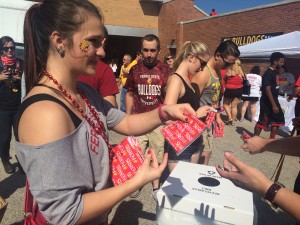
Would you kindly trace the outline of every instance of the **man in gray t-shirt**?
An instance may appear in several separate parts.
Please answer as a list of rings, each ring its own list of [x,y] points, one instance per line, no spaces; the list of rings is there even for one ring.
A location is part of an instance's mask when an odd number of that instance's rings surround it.
[[[292,93],[292,91],[295,83],[295,79],[294,75],[288,72],[286,65],[283,65],[281,69],[279,69],[278,79],[279,83],[279,95],[285,96],[285,92],[289,97]]]

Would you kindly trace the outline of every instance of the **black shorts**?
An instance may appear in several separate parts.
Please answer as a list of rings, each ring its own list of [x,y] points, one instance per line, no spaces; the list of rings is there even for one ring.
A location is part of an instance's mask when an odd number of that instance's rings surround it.
[[[275,99],[275,102],[278,108],[279,108],[279,112],[277,113],[273,113],[272,107],[270,103],[266,103],[262,98],[260,101],[260,112],[259,119],[256,125],[257,126],[266,131],[271,124],[271,127],[277,127],[284,126],[285,124],[285,120],[283,112],[279,103],[277,99]]]
[[[243,96],[240,98],[244,101],[257,102],[259,99],[259,97],[249,97]]]
[[[224,96],[224,98],[240,98],[242,97],[243,89],[244,88],[239,88],[235,89],[225,89]]]

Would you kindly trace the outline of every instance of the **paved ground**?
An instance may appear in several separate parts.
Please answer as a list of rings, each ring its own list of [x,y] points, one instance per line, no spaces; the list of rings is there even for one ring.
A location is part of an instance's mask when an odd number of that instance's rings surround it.
[[[246,162],[260,169],[270,177],[273,173],[279,159],[280,155],[269,153],[264,153],[256,155],[250,155],[244,152],[240,149],[241,141],[238,135],[244,130],[253,131],[254,124],[247,121],[242,122],[237,122],[235,126],[226,126],[225,133],[225,138],[221,138],[215,139],[215,149],[210,163],[211,165],[222,164],[224,150],[228,150],[232,151],[240,158]],[[155,203],[150,194],[151,186],[147,185],[142,190],[140,195],[135,199],[127,198],[115,207],[109,217],[110,223],[117,225],[154,225],[156,216]],[[18,173],[11,175],[5,174],[0,164],[0,195],[8,201],[8,206],[4,216],[0,224],[6,225],[15,224],[22,224],[24,197],[24,189],[25,179],[24,175]],[[269,208],[269,206],[262,202],[258,196],[254,195],[254,200],[258,213],[258,225],[294,225],[295,221],[283,212],[276,213]],[[280,177],[280,182],[284,183],[288,188],[292,189],[294,180],[299,170],[299,159],[296,157],[286,157],[283,167],[282,173]],[[116,134],[112,131],[110,139],[112,143],[117,143],[125,137]],[[14,145],[10,154],[14,155]],[[262,133],[262,136],[267,137],[268,133]],[[282,133],[283,136],[287,136],[287,134]]]

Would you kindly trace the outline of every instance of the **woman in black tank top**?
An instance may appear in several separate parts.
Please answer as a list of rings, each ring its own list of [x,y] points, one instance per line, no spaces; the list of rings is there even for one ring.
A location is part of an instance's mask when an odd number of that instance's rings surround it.
[[[173,69],[175,70],[174,74],[169,77],[167,85],[167,89],[166,93],[165,104],[188,103],[192,106],[195,111],[198,118],[202,118],[206,116],[210,109],[210,106],[204,106],[200,108],[199,101],[200,97],[199,90],[197,86],[192,86],[190,80],[190,76],[194,75],[205,67],[206,63],[210,57],[209,50],[206,45],[200,42],[186,42],[183,46],[175,60]],[[165,151],[167,151],[169,156],[168,161],[168,166],[170,171],[172,171],[176,165],[179,160],[192,162],[193,163],[197,163],[200,155],[200,151],[199,150],[202,143],[202,138],[201,136],[197,139],[187,148],[178,156],[177,156],[175,152],[169,143],[165,140]]]

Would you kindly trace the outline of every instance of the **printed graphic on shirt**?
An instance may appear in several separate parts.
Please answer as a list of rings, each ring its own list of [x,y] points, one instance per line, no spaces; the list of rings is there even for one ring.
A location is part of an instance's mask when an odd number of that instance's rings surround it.
[[[154,67],[150,68],[146,67],[142,62],[135,65],[129,73],[125,87],[128,92],[133,92],[133,108],[132,110],[133,114],[141,113],[150,111],[156,108],[164,102],[165,95],[165,91],[167,80],[171,72],[168,66],[159,62]]]
[[[90,128],[89,133],[89,148],[92,153],[92,154],[97,155],[99,154],[100,148],[100,138],[102,138],[100,134],[97,134],[91,125],[89,123]],[[97,127],[101,128],[102,127],[94,117],[93,113],[90,110],[89,113],[89,117],[96,126]],[[100,119],[101,119],[101,113],[98,112],[94,107],[95,106],[91,106],[97,114]],[[104,129],[104,134],[107,135],[105,131]]]
[[[221,86],[220,82],[214,82],[216,83],[212,83],[212,107],[216,107],[218,106],[218,102],[220,94]]]
[[[278,82],[280,85],[287,84],[288,84],[288,79],[284,77],[283,78],[279,77]]]
[[[160,84],[162,83],[159,75],[139,75],[140,80],[138,81],[143,82],[138,84],[138,93],[140,96],[140,101],[147,105],[155,105],[157,102],[158,101],[157,96],[161,96],[162,93],[161,92],[162,85]]]

